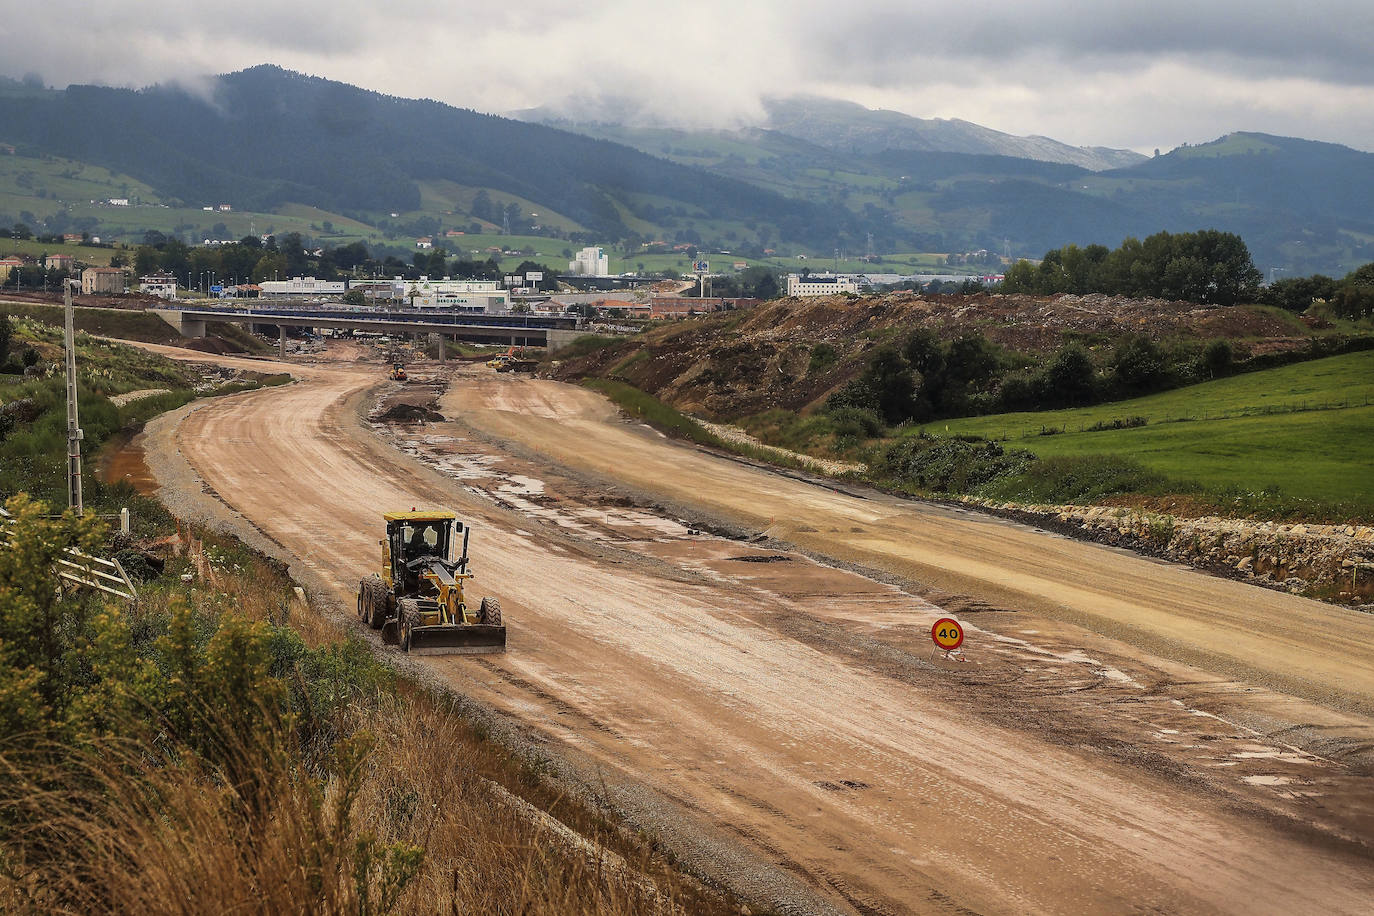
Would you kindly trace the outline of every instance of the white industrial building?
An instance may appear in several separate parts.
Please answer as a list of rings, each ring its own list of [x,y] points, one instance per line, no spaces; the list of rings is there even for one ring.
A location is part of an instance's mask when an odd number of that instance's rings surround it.
[[[298,277],[285,280],[261,281],[261,298],[307,298],[342,297],[346,290],[346,283],[342,281],[326,281],[311,277]]]
[[[857,294],[859,290],[859,282],[857,277],[850,275],[822,274],[812,274],[804,276],[797,274],[789,274],[787,278],[787,295],[797,297],[820,296],[847,293]]]
[[[164,299],[173,300],[177,299],[177,283],[176,278],[167,274],[139,277],[139,288],[142,293]]]
[[[509,311],[509,293],[495,281],[432,279],[422,276],[418,281],[407,281],[397,277],[393,282],[393,297],[402,302],[406,307],[439,309],[483,313]]]
[[[579,252],[569,264],[569,273],[578,275],[604,277],[610,275],[609,268],[609,260],[603,249],[599,247],[586,247]]]

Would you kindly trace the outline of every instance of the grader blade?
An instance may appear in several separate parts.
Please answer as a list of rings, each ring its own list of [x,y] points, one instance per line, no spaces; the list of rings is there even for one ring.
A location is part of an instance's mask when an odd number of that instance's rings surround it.
[[[412,627],[409,632],[409,644],[407,651],[414,655],[476,654],[500,653],[505,651],[507,639],[505,625],[469,624],[446,624],[440,625]]]

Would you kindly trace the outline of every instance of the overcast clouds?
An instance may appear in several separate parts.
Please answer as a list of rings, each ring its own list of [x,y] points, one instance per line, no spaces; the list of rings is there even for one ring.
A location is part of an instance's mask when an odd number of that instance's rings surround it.
[[[1312,0],[1301,5],[1231,0],[1120,0],[1116,4],[1075,0],[940,0],[900,3],[877,0],[697,0],[690,2],[508,0],[495,4],[416,2],[375,3],[241,0],[212,4],[131,0],[115,4],[55,0],[39,5],[0,0],[0,73],[17,77],[33,71],[53,86],[85,81],[135,87],[170,80],[192,83],[205,76],[267,62],[401,96],[426,97],[493,113],[604,95],[627,98],[660,117],[696,125],[745,123],[759,114],[761,96],[806,93],[834,96],[924,117],[957,117],[1016,134],[1043,134],[1068,143],[1149,149],[1209,140],[1232,130],[1252,130],[1338,142],[1374,152],[1374,1]]]

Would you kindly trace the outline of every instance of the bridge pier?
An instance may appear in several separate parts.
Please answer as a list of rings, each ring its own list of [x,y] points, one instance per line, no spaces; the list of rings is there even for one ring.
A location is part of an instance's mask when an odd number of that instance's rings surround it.
[[[150,309],[146,310],[151,312],[159,317],[185,337],[194,338],[203,338],[206,333],[206,322],[203,320],[185,317],[179,310]]]
[[[285,325],[278,325],[279,339],[279,358],[285,359],[287,355],[286,344],[286,329]]]
[[[547,352],[552,353],[570,344],[579,337],[584,336],[586,332],[579,330],[549,328],[546,332],[546,344]]]
[[[430,339],[437,343],[437,349],[438,353],[437,357],[439,365],[442,366],[446,363],[446,346],[447,340],[446,335],[439,332],[434,332],[429,335]]]

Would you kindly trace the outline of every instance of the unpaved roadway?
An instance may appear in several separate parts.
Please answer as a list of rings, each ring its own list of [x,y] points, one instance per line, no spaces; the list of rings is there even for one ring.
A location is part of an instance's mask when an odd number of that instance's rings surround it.
[[[397,507],[449,505],[473,521],[478,592],[501,596],[511,636],[505,656],[423,658],[433,674],[615,777],[645,782],[682,813],[736,840],[804,885],[812,897],[745,885],[745,897],[802,913],[825,902],[842,912],[1367,912],[1374,892],[1368,705],[1374,620],[981,517],[841,493],[678,446],[617,418],[603,402],[573,387],[464,370],[441,409],[461,422],[375,430],[356,409],[379,367],[295,366],[302,383],[204,403],[149,449],[178,448],[212,492],[280,544],[351,607],[357,580],[377,565],[380,512]],[[714,518],[746,523],[812,551],[893,574],[882,582],[769,544],[753,546],[695,532],[691,506]],[[929,623],[952,609],[970,629],[967,663],[930,658]],[[1284,629],[1303,614],[1322,623],[1321,652]],[[718,862],[688,861],[699,872],[729,883]],[[680,511],[628,504],[647,494]]]

